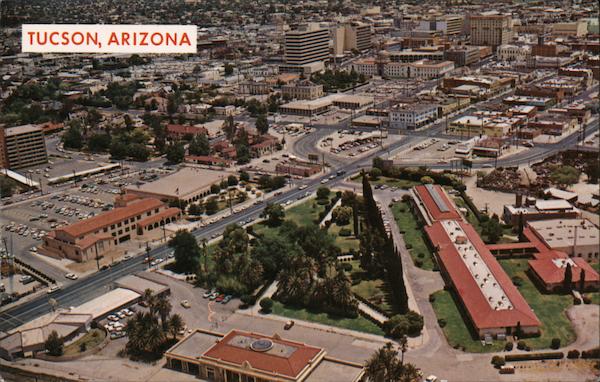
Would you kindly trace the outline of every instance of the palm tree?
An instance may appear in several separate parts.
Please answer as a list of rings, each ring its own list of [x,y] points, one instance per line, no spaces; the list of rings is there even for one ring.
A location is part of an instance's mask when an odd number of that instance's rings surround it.
[[[404,364],[404,356],[408,349],[408,340],[406,335],[403,335],[399,340],[399,345],[401,353],[401,366],[405,365]]]
[[[149,306],[153,305],[152,304],[153,297],[153,293],[151,289],[147,288],[148,289],[145,289],[142,295],[141,300],[144,302]]]
[[[156,352],[160,346],[164,343],[165,338],[165,334],[164,332],[157,323],[153,324],[146,333],[145,350],[152,352]]]
[[[395,382],[399,380],[400,368],[397,359],[398,352],[394,348],[392,343],[388,342],[381,348],[375,352],[365,365],[366,370],[365,375],[370,382]]]
[[[173,339],[176,339],[178,332],[184,328],[184,323],[182,317],[178,314],[174,314],[170,317],[169,324],[169,329],[172,335],[173,335]]]
[[[416,382],[421,381],[421,374],[420,369],[419,369],[412,364],[411,363],[407,363],[403,365],[402,365],[400,369],[401,369],[401,373],[400,377],[398,381],[401,382]]]
[[[154,308],[156,313],[158,313],[160,317],[163,330],[167,330],[168,326],[167,319],[172,309],[172,305],[166,298],[164,295],[157,297],[154,303]]]

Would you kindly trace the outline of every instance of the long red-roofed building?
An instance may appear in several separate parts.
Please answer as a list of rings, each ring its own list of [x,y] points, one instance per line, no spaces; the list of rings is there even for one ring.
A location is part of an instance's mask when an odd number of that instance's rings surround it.
[[[437,185],[415,186],[411,191],[415,207],[426,224],[425,231],[431,245],[435,250],[436,259],[445,280],[456,292],[473,327],[481,338],[503,334],[513,334],[519,326],[526,335],[539,332],[540,321],[482,240],[477,232],[462,216],[443,188]]]

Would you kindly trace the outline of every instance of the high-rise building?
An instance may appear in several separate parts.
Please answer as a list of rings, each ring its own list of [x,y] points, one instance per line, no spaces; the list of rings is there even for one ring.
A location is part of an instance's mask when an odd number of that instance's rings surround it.
[[[505,14],[498,14],[484,14],[471,16],[470,20],[471,42],[472,45],[489,45],[495,47],[502,45],[507,44],[511,41],[513,34],[513,25],[512,16]]]
[[[371,25],[364,23],[355,21],[341,25],[336,27],[333,33],[334,56],[342,55],[346,51],[350,51],[355,49],[362,52],[372,48],[372,32]]]
[[[446,15],[432,18],[425,20],[421,20],[417,26],[416,30],[421,31],[435,31],[443,34],[447,36],[452,36],[460,34],[462,32],[463,24],[463,16],[459,15]]]
[[[293,66],[300,67],[304,65],[319,61],[327,61],[330,57],[329,48],[330,38],[330,34],[329,30],[318,26],[318,24],[309,24],[299,29],[286,32],[285,39],[285,62],[287,66]]]
[[[15,169],[43,164],[48,160],[43,130],[41,126],[29,124],[15,127],[5,128],[0,128],[0,167]]]

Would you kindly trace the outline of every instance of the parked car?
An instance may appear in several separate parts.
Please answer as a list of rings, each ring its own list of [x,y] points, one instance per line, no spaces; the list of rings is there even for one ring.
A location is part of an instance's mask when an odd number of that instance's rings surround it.
[[[188,309],[192,306],[191,305],[188,300],[182,300],[180,304],[181,304],[181,306],[187,309]]]
[[[231,295],[226,295],[222,302],[222,304],[226,304],[234,297]]]
[[[79,277],[75,274],[73,273],[69,273],[65,275],[65,278],[73,280],[77,280],[78,278]]]
[[[51,287],[47,290],[47,294],[50,294],[56,292],[62,288],[58,285],[55,285]]]
[[[225,297],[225,295],[223,294],[221,294],[214,300],[218,303],[223,301]]]
[[[215,300],[219,295],[219,293],[217,292],[215,292],[213,293],[209,296],[210,301],[211,300]]]
[[[290,320],[286,322],[284,326],[284,330],[288,330],[292,328],[294,326],[295,322],[292,320]]]
[[[214,292],[215,294],[215,289],[211,289],[213,290],[208,290],[203,294],[203,298],[209,298]]]

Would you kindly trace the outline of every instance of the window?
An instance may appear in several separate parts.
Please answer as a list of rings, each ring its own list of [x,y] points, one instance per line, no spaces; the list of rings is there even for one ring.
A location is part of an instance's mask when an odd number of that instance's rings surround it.
[[[110,229],[111,227],[111,230],[113,230],[115,229],[115,225],[113,225],[115,224],[111,225]]]
[[[105,227],[103,230],[103,232],[108,232],[108,227]]]
[[[215,369],[210,367],[206,367],[206,371],[207,379],[210,380],[214,380],[215,378]]]
[[[120,221],[117,225],[117,227],[121,227],[122,225],[122,224]]]

